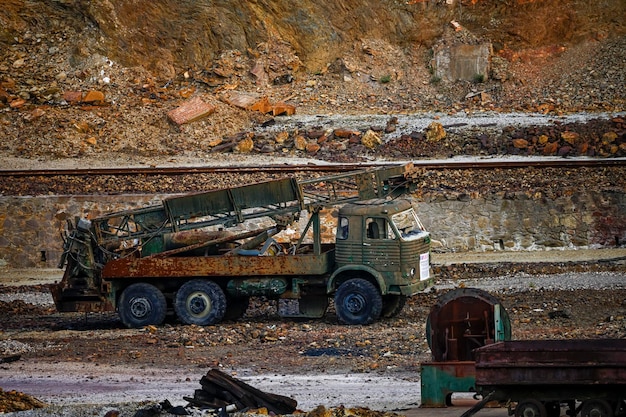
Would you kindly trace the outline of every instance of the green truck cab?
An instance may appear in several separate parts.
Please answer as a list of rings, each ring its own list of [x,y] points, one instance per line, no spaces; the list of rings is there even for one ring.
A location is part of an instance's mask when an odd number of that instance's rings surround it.
[[[335,269],[327,283],[327,292],[335,294],[335,307],[341,321],[351,324],[364,324],[376,320],[379,316],[388,317],[396,315],[402,308],[407,298],[432,285],[430,266],[430,236],[418,218],[409,201],[404,199],[374,199],[344,205],[339,209],[335,251]],[[370,305],[370,318],[364,311],[366,303]]]

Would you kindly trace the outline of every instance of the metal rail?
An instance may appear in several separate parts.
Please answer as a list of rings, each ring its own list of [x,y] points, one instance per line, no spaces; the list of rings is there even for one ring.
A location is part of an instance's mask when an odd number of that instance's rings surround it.
[[[402,164],[402,161],[388,161],[379,163],[327,164],[314,164],[234,166],[146,167],[104,168],[70,169],[4,170],[0,170],[0,177],[32,177],[41,176],[45,177],[62,176],[114,176],[143,175],[147,176],[164,175],[168,176],[213,173],[227,173],[231,172],[244,173],[256,173],[260,172],[273,173],[290,173],[306,171],[311,172],[343,172],[361,169]],[[513,161],[507,160],[477,160],[473,161],[455,160],[419,160],[411,162],[417,167],[431,170],[456,169],[509,169],[534,167],[535,168],[573,168],[588,167],[595,168],[613,166],[626,166],[626,158],[592,159],[588,158],[572,159],[565,158],[559,159],[535,159],[521,158]]]

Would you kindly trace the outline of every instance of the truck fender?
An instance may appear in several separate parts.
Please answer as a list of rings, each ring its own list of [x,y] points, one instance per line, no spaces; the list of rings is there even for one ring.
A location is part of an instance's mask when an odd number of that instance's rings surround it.
[[[367,266],[363,265],[348,265],[340,268],[333,272],[329,279],[327,283],[327,294],[333,293],[336,289],[335,283],[338,277],[342,275],[347,272],[361,271],[370,276],[374,278],[378,287],[381,292],[381,295],[387,295],[387,287],[383,278],[379,271]]]

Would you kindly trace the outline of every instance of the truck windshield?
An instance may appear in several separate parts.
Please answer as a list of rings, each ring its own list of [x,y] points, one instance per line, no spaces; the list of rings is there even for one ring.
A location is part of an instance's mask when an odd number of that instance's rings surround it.
[[[426,231],[424,227],[413,210],[409,209],[393,215],[391,217],[392,222],[400,233],[401,238],[405,240],[412,240],[417,238]]]

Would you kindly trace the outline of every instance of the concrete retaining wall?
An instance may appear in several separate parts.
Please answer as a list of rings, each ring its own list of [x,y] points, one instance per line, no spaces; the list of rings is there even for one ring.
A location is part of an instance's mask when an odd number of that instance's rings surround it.
[[[540,195],[530,197],[523,193],[515,194],[496,194],[473,199],[463,195],[450,199],[440,197],[417,204],[416,208],[427,229],[431,230],[435,245],[444,250],[463,251],[518,250],[572,249],[612,247],[626,244],[626,193],[603,192],[601,193],[582,193],[564,196],[554,199],[548,199]]]
[[[429,197],[414,198],[415,208],[427,229],[431,231],[435,249],[443,251],[503,251],[612,247],[626,244],[626,193],[604,192],[567,195],[550,200],[540,195],[512,194],[493,194],[471,198],[467,195],[449,196],[434,195]],[[61,234],[68,218],[78,216],[90,218],[120,210],[158,204],[164,196],[120,195],[116,196],[53,196],[31,197],[0,197],[0,266],[22,267],[56,267],[62,248]],[[333,240],[335,211],[331,211],[324,220],[322,230],[326,240]],[[295,234],[284,233],[282,239],[287,240]],[[306,224],[301,220],[300,229]]]
[[[434,53],[432,65],[435,72],[435,76],[445,80],[452,81],[460,80],[475,81],[480,77],[484,82],[488,78],[490,66],[490,58],[492,50],[491,44],[485,43],[476,45],[468,45],[462,44],[449,46],[445,45],[434,48]]]

